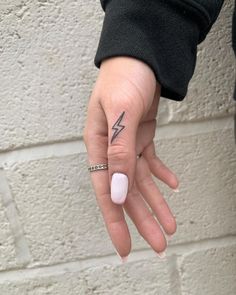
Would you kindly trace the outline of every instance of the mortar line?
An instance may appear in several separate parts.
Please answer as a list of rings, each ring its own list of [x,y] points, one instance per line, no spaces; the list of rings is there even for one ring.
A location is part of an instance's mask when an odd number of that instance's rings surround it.
[[[189,136],[198,135],[204,134],[216,131],[220,131],[230,129],[234,127],[234,117],[232,114],[231,116],[221,117],[215,118],[211,120],[207,120],[187,122],[174,122],[164,125],[160,126],[159,128],[157,127],[156,135],[157,139],[162,139],[181,138]]]
[[[102,267],[106,265],[112,265],[116,266],[121,264],[120,260],[116,254],[105,255],[107,256],[95,257],[90,257],[79,260],[72,262],[66,262],[60,263],[53,265],[46,265],[42,266],[30,267],[23,269],[5,270],[0,272],[0,284],[5,282],[18,281],[25,279],[30,279],[46,277],[53,276],[62,275],[66,273],[73,273],[85,270],[85,269],[97,267]],[[169,245],[167,251],[167,257],[174,255],[177,257],[181,255],[182,257],[190,254],[194,252],[198,252],[213,248],[217,248],[229,246],[236,245],[236,235],[228,235],[230,236],[218,237],[220,238],[206,239],[201,241],[184,243],[175,245]],[[133,250],[128,259],[128,263],[133,262],[139,261],[144,259],[153,258],[159,259],[156,254],[152,249],[143,249],[141,250]],[[166,259],[161,259],[159,263],[166,263]]]
[[[42,159],[56,157],[60,157],[67,156],[75,154],[85,153],[86,149],[84,144],[82,140],[78,140],[76,141],[72,141],[57,143],[53,143],[40,145],[36,146],[17,149],[11,151],[7,151],[3,153],[0,153],[0,166],[4,167],[8,167],[13,165],[16,163],[21,163],[29,161]]]
[[[86,148],[82,138],[78,138],[77,140],[71,140],[64,142],[45,143],[32,146],[25,147],[21,147],[11,150],[0,152],[0,167],[8,167],[18,163],[54,157],[60,157],[77,154],[86,153]],[[182,138],[187,136],[198,135],[204,134],[216,131],[220,131],[229,129],[233,129],[234,124],[233,115],[228,117],[223,117],[208,121],[190,122],[172,123],[158,127],[156,133],[155,140],[169,139],[174,138]],[[234,136],[233,131],[232,132],[232,136]]]
[[[177,255],[173,255],[173,257],[169,262],[167,268],[168,266],[170,277],[170,286],[171,294],[176,295],[180,295],[182,294],[181,285],[181,281],[180,274],[178,266],[178,262]]]
[[[3,169],[0,169],[0,196],[2,196],[2,202],[5,213],[6,216],[9,222],[14,241],[16,253],[17,262],[21,265],[25,265],[29,264],[31,260],[31,256],[30,252],[20,221],[17,210],[16,205],[14,201],[9,187],[5,173]]]

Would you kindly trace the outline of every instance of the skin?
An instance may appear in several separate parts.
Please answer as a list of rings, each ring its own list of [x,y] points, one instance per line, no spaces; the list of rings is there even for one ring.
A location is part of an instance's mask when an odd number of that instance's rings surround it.
[[[109,169],[90,173],[93,186],[98,204],[104,219],[105,224],[115,249],[121,257],[127,257],[131,250],[131,236],[124,215],[124,209],[132,221],[140,234],[154,250],[159,253],[165,250],[167,246],[165,234],[171,235],[176,232],[176,221],[166,201],[153,180],[153,175],[173,189],[178,188],[178,181],[176,175],[166,167],[156,155],[153,139],[155,135],[157,114],[161,88],[152,70],[146,63],[132,57],[120,56],[106,59],[102,62],[98,76],[89,100],[83,136],[87,151],[88,165],[99,163],[108,163]],[[111,176],[116,172],[127,174],[129,181],[128,194],[125,202],[121,205],[113,204],[110,195]],[[141,152],[143,157],[136,158]],[[153,212],[148,208],[148,204]]]

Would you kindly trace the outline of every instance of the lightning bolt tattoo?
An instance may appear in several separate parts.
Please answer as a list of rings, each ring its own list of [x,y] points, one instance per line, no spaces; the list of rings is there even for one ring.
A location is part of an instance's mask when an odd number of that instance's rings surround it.
[[[124,116],[125,113],[124,110],[118,119],[112,127],[112,131],[113,129],[114,131],[113,135],[111,139],[111,144],[114,140],[118,135],[125,127],[125,126],[120,124],[120,123]]]

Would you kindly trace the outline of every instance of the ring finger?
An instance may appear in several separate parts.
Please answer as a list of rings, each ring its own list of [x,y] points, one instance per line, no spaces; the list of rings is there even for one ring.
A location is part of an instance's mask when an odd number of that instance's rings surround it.
[[[151,173],[146,160],[143,156],[137,161],[136,180],[137,186],[139,190],[143,197],[152,209],[161,225],[166,233],[170,235],[174,234],[176,230],[176,222],[174,217],[166,201],[159,190],[152,178]]]

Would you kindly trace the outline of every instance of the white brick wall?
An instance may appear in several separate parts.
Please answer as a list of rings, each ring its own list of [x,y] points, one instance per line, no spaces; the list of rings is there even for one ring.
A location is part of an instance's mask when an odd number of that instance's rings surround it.
[[[167,248],[167,257],[161,261],[139,235],[131,222],[133,247],[128,263],[122,264],[113,249],[97,206],[89,175],[86,171],[86,151],[81,137],[86,113],[86,105],[98,72],[93,63],[103,18],[103,14],[99,1],[90,0],[84,1],[17,1],[0,2],[0,204],[0,295],[128,294],[189,295],[236,295],[236,154],[233,129],[234,104],[232,98],[235,73],[233,53],[231,47],[231,25],[233,1],[227,1],[216,23],[204,43],[199,46],[197,67],[189,88],[188,97],[180,103],[162,99],[155,142],[159,156],[177,173],[180,180],[180,193],[175,193],[158,182],[177,219],[177,231]]]

